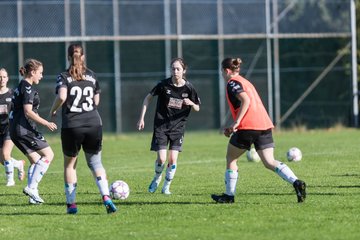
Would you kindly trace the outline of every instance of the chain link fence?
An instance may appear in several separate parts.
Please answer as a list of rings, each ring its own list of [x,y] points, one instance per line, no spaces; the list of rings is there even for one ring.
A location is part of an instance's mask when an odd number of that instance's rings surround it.
[[[200,113],[193,113],[189,119],[188,129],[199,130],[216,129],[226,123],[228,117],[224,94],[224,84],[219,74],[219,61],[228,56],[241,57],[243,61],[242,74],[256,85],[271,116],[278,126],[290,127],[296,125],[304,125],[308,127],[328,127],[339,123],[350,127],[357,116],[354,112],[354,91],[351,52],[348,44],[351,40],[351,0],[146,0],[142,1],[106,0],[20,0],[16,1],[0,1],[0,66],[9,70],[11,85],[15,86],[19,78],[18,69],[26,58],[37,58],[44,63],[44,80],[38,86],[42,102],[40,114],[46,116],[51,105],[54,93],[56,75],[67,67],[66,48],[71,42],[80,42],[84,45],[88,67],[95,71],[99,78],[102,90],[100,110],[106,132],[129,132],[134,131],[144,97],[159,80],[169,76],[169,62],[174,57],[183,57],[189,65],[187,77],[198,91],[202,102]],[[155,104],[153,102],[146,117],[146,130],[151,131]],[[337,57],[344,48],[346,52],[325,73],[324,71]],[[316,80],[316,86],[309,90]]]

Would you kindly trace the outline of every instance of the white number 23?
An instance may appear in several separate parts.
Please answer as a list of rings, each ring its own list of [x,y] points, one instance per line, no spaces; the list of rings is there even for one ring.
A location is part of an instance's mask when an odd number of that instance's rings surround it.
[[[75,96],[75,98],[72,105],[70,109],[71,112],[75,112],[92,111],[94,108],[94,104],[93,99],[94,95],[93,88],[91,87],[86,87],[83,89],[77,86],[75,86],[71,88],[70,93],[71,96]],[[81,97],[85,97],[85,102],[84,100],[80,106],[80,100],[83,98]]]

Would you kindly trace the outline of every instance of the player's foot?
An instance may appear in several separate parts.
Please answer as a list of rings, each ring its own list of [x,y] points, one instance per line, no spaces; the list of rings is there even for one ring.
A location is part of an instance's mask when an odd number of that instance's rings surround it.
[[[232,196],[228,195],[224,193],[221,195],[217,195],[213,194],[212,193],[211,198],[218,203],[226,203],[226,204],[230,203],[234,203],[234,196]]]
[[[161,181],[162,177],[161,174],[158,178],[154,178],[150,184],[148,190],[150,193],[154,193],[157,189]]]
[[[19,160],[18,175],[18,179],[22,181],[25,179],[25,174],[24,167],[26,162],[24,161],[26,160]]]
[[[15,181],[8,181],[6,185],[8,187],[15,186]]]
[[[114,204],[110,198],[109,198],[103,202],[107,211],[108,214],[115,213],[117,210],[116,206]]]
[[[67,204],[67,214],[76,214],[78,210],[77,207],[76,203],[71,203],[73,204]]]
[[[162,189],[162,193],[166,195],[170,195],[171,194],[170,189],[170,183],[167,181],[166,180]]]
[[[44,200],[40,197],[37,189],[34,189],[28,187],[28,186],[23,189],[23,193],[30,197],[35,201],[40,203],[44,203]]]
[[[29,198],[29,204],[35,205],[39,205],[43,203],[41,203],[36,201],[30,197]]]
[[[299,180],[296,180],[293,184],[294,187],[296,192],[298,203],[304,202],[306,197],[306,186],[305,182],[298,179]]]

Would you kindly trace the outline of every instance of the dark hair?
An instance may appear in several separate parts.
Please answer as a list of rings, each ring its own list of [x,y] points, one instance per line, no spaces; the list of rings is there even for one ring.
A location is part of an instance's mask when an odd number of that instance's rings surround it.
[[[76,80],[82,80],[84,74],[86,70],[85,62],[82,58],[83,54],[84,54],[82,46],[79,44],[71,44],[68,48],[68,59],[70,63],[70,65],[68,71],[72,78]]]
[[[233,72],[240,72],[240,66],[242,62],[243,61],[239,58],[234,59],[232,58],[226,58],[222,61],[221,65],[223,70],[224,69],[229,69]]]
[[[180,58],[175,58],[171,60],[170,66],[172,66],[174,62],[178,62],[177,61],[180,63],[184,70],[188,69],[187,68],[187,64],[185,63],[184,59]]]
[[[24,66],[20,67],[19,72],[23,77],[27,77],[31,76],[31,71],[35,71],[41,66],[43,66],[43,64],[39,61],[35,59],[26,59],[25,62]]]

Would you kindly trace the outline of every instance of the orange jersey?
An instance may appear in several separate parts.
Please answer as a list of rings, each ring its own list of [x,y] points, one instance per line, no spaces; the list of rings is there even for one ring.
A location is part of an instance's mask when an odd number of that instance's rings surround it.
[[[258,130],[266,130],[274,127],[274,126],[254,86],[246,79],[240,76],[235,76],[229,80],[227,84],[226,95],[227,100],[234,120],[236,119],[240,110],[241,101],[235,96],[242,92],[245,92],[249,96],[250,100],[250,104],[248,109],[241,121],[237,129]]]

